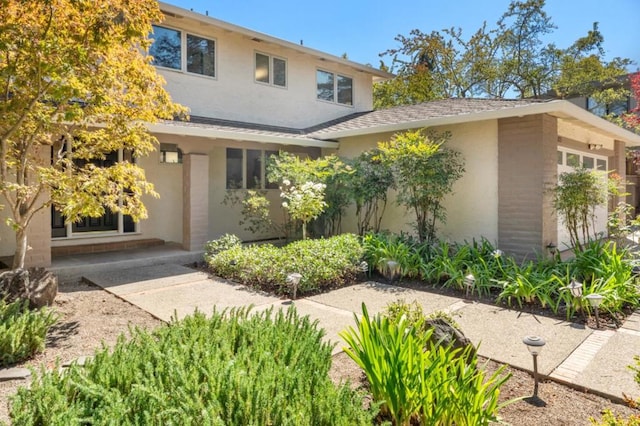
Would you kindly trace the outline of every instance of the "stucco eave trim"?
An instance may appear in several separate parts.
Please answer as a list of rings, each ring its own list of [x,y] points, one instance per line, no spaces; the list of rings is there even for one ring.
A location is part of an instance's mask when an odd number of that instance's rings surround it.
[[[147,124],[148,128],[152,133],[177,136],[187,136],[198,137],[208,139],[225,139],[237,141],[243,141],[284,145],[293,145],[306,147],[329,148],[338,149],[339,143],[335,141],[296,137],[294,136],[290,137],[262,134],[223,130],[192,126],[181,126],[173,124],[159,123]]]

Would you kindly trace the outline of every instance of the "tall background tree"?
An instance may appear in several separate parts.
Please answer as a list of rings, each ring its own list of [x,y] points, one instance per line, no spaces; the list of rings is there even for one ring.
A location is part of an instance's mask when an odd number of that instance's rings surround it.
[[[485,23],[469,37],[465,37],[461,29],[452,28],[428,33],[415,29],[408,36],[398,35],[395,40],[399,43],[399,47],[385,51],[381,56],[390,58],[390,65],[382,64],[387,70],[396,73],[397,77],[386,82],[378,83],[374,89],[374,105],[379,108],[451,97],[486,97],[495,98],[516,97],[520,98],[554,96],[563,98],[571,96],[596,96],[598,101],[608,103],[627,97],[628,91],[616,84],[616,78],[625,74],[631,60],[623,58],[604,59],[604,38],[595,22],[587,34],[565,48],[544,41],[557,28],[544,10],[545,0],[512,1],[493,29]]]
[[[131,161],[118,161],[107,167],[97,167],[95,163],[105,158],[109,153],[120,150],[130,153],[130,159],[147,154],[154,148],[155,138],[149,134],[144,124],[184,113],[182,107],[173,104],[147,54],[152,22],[160,22],[163,17],[155,0],[50,0],[34,1],[0,0],[0,191],[3,196],[0,200],[10,211],[8,223],[16,233],[16,249],[13,268],[23,267],[28,244],[27,230],[36,213],[53,205],[71,222],[86,216],[99,217],[107,210],[130,215],[137,221],[147,215],[141,198],[145,194],[155,194],[143,171]]]

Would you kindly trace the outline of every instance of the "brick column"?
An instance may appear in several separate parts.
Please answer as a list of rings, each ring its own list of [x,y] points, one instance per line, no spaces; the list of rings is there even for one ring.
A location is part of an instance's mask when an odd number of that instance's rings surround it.
[[[204,245],[208,239],[209,223],[208,224],[209,212],[209,157],[205,154],[196,154],[192,153],[183,155],[183,246],[186,250],[193,251],[202,250]]]
[[[29,248],[26,253],[25,260],[25,267],[49,267],[51,264],[51,208],[45,208],[37,213],[32,219],[27,231],[27,243]]]

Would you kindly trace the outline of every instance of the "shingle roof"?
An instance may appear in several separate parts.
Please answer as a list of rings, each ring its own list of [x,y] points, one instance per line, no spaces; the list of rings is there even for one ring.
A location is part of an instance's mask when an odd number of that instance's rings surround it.
[[[629,145],[640,146],[640,137],[609,122],[567,101],[559,100],[519,100],[454,98],[373,111],[356,113],[303,129],[292,128],[193,116],[190,122],[180,121],[166,121],[150,126],[151,130],[160,133],[165,133],[196,136],[208,138],[224,138],[276,144],[337,148],[339,138],[386,132],[392,132],[414,128],[448,125],[467,122],[536,114],[551,114],[556,116],[581,122],[584,126],[626,141]]]
[[[304,130],[284,127],[259,124],[227,120],[197,116],[191,116],[189,121],[164,121],[164,124],[180,127],[200,128],[215,131],[245,134],[266,135],[281,138],[306,138]]]
[[[318,138],[330,133],[348,130],[365,129],[390,125],[408,123],[438,118],[470,115],[476,113],[509,109],[547,102],[543,100],[472,99],[466,98],[452,98],[411,105],[401,106],[372,111],[367,113],[355,114],[333,122],[324,123],[307,130],[309,135]]]

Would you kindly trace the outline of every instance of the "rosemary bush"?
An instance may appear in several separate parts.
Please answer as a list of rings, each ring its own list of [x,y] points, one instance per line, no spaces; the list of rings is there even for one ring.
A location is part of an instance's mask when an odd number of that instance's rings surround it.
[[[18,300],[9,304],[0,299],[0,367],[10,365],[27,359],[44,349],[46,333],[56,321],[55,315],[47,308],[36,310],[29,310],[29,301]]]
[[[73,365],[64,373],[43,371],[34,380],[30,389],[21,388],[11,402],[10,414],[15,425],[47,424],[52,425],[87,424],[240,425],[334,425],[371,424],[374,413],[363,410],[362,397],[346,385],[335,387],[328,376],[332,346],[322,341],[323,331],[306,317],[299,317],[293,308],[287,311],[252,313],[247,308],[214,313],[209,317],[199,312],[151,333],[135,328],[129,341],[122,336],[113,349],[105,348],[97,352],[93,360],[83,366]]]

